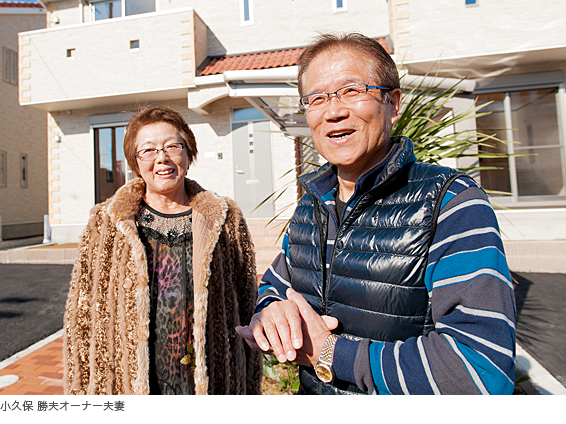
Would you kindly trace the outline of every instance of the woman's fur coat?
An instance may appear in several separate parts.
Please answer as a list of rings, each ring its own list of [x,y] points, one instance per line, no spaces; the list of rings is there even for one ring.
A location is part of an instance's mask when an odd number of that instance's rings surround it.
[[[140,240],[134,220],[145,192],[145,182],[138,178],[121,187],[112,198],[94,207],[80,243],[78,256],[72,274],[64,321],[64,389],[66,394],[149,394],[148,376],[149,298],[147,265],[145,249]],[[252,240],[242,214],[233,201],[205,190],[195,182],[187,179],[185,183],[193,211],[194,339],[196,366],[194,373],[196,394],[260,394],[262,371],[259,354],[251,350],[235,330],[236,325],[245,325],[250,321],[257,297],[257,280]]]

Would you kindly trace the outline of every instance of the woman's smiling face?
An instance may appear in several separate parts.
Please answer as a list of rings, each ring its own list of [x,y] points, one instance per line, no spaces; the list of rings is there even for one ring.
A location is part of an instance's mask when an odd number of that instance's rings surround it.
[[[184,180],[188,170],[189,162],[186,147],[176,128],[171,124],[164,122],[156,122],[142,127],[138,132],[136,139],[136,151],[151,148],[162,149],[166,146],[175,143],[182,143],[184,147],[178,156],[169,157],[164,151],[159,151],[154,160],[150,161],[143,161],[138,158],[137,162],[139,169],[141,178],[146,182],[146,189],[147,193],[160,195],[171,195],[180,190],[184,190]]]

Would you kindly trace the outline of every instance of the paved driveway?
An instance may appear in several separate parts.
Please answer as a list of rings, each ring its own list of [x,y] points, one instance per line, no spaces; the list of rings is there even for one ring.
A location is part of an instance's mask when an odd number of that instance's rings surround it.
[[[62,328],[64,309],[72,267],[71,265],[0,264],[0,361],[7,358],[54,333]]]

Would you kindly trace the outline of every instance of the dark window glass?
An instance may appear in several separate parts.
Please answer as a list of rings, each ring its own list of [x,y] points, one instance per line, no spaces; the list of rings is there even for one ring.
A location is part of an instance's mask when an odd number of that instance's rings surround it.
[[[244,21],[249,21],[250,19],[249,2],[249,0],[243,0],[244,8]]]
[[[155,12],[155,0],[126,0],[125,7],[125,15],[127,16],[145,13]]]
[[[95,15],[95,21],[101,20],[119,17],[121,17],[121,0],[112,0],[110,1],[106,1],[98,2],[94,3]]]
[[[118,188],[125,184],[126,180],[127,167],[127,163],[124,156],[123,145],[125,127],[111,127],[107,128],[99,128],[95,129],[95,147],[96,151],[95,160],[96,178],[96,203],[102,202],[113,195]]]

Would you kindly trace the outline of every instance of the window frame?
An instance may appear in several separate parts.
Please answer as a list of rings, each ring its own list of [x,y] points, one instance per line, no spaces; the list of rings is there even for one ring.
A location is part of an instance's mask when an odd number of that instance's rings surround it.
[[[254,15],[254,5],[253,0],[240,0],[240,22],[241,26],[250,26],[254,25],[255,18]],[[246,21],[245,17],[246,4],[248,11],[248,18]]]
[[[347,0],[332,0],[332,9],[333,13],[340,13],[347,12]],[[339,3],[343,4],[341,5],[343,6],[339,7]]]
[[[15,51],[4,46],[2,48],[2,78],[4,82],[17,86],[18,84],[18,53]]]
[[[135,16],[139,14],[154,13],[158,11],[159,2],[157,0],[153,0],[154,2],[154,10],[151,12],[146,12],[131,14],[126,14],[126,0],[116,0],[120,2],[120,11],[121,15],[119,16],[103,19],[99,20],[102,21],[112,19],[117,19],[131,16]],[[89,5],[90,7],[91,19],[92,23],[96,21],[95,12],[95,3],[102,3],[107,2],[112,0],[92,0]]]
[[[505,82],[499,86],[495,85],[493,87],[476,90],[473,95],[490,94],[499,93],[503,94],[503,99],[505,126],[505,140],[513,140],[513,124],[511,114],[511,93],[515,92],[545,89],[555,89],[555,109],[558,129],[558,143],[533,147],[517,147],[512,143],[507,143],[507,154],[519,154],[526,149],[537,150],[551,148],[559,148],[563,184],[566,191],[566,124],[566,95],[564,82],[556,82],[544,81],[544,77],[539,77],[539,83],[513,85]],[[493,204],[504,207],[537,207],[566,206],[566,195],[519,195],[518,174],[515,157],[511,156],[507,159],[509,168],[509,175],[511,187],[511,195],[490,197]],[[548,79],[554,79],[553,73],[547,73]],[[523,75],[522,79],[529,79],[529,75]]]
[[[125,114],[112,114],[110,115],[91,116],[89,119],[91,127],[91,133],[94,150],[94,165],[95,203],[99,203],[105,199],[100,200],[100,194],[99,177],[98,173],[99,169],[99,141],[97,131],[101,129],[112,129],[112,158],[113,174],[117,171],[116,166],[117,151],[116,140],[116,128],[126,128],[127,122],[123,116]],[[124,163],[125,167],[124,172],[124,184],[125,184],[137,177],[130,168],[126,160],[124,158]]]
[[[90,2],[91,10],[91,19],[93,22],[96,21],[95,9],[95,5],[99,3],[104,3],[108,2],[112,0],[94,0]],[[120,16],[105,18],[107,19],[102,19],[99,21],[102,21],[110,19],[115,19],[120,18],[125,16],[125,2],[122,0],[113,0],[114,1],[119,1],[120,3]]]

